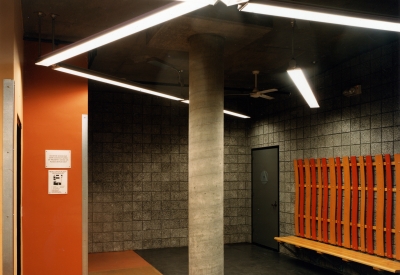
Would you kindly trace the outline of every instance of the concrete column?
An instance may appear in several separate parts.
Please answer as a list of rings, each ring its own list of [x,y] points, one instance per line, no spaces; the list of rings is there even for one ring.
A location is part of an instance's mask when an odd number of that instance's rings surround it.
[[[189,150],[189,269],[189,275],[224,275],[224,239],[223,228],[224,224],[223,207],[224,178],[223,174],[224,162],[224,117],[223,113],[224,97],[224,81],[223,58],[224,38],[211,34],[198,34],[189,38],[190,47],[189,56]]]

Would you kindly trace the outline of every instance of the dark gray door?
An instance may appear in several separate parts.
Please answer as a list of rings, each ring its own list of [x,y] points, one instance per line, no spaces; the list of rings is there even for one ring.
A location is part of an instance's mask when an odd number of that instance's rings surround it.
[[[253,227],[252,238],[253,243],[259,244],[270,248],[278,250],[278,244],[273,238],[279,236],[279,147],[268,147],[270,148],[254,149],[252,151],[252,229]]]

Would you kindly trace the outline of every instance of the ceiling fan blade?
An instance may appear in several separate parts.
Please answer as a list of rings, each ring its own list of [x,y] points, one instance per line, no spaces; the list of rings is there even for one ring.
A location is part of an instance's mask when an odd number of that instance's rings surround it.
[[[275,99],[273,97],[262,94],[259,96],[259,97],[270,100],[271,100]]]
[[[267,93],[276,92],[279,90],[277,89],[269,89],[265,90],[259,91],[259,93],[263,94]]]

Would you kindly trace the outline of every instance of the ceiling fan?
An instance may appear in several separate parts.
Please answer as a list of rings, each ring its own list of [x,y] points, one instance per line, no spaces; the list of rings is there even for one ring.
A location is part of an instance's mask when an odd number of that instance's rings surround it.
[[[254,74],[255,78],[255,85],[253,90],[252,91],[252,92],[244,94],[227,94],[227,96],[246,96],[250,95],[250,97],[255,98],[262,98],[270,100],[274,99],[275,98],[266,94],[271,93],[278,92],[278,89],[272,88],[274,89],[270,89],[259,91],[257,85],[257,76],[259,73],[258,69],[251,72]],[[281,91],[280,93],[282,93]],[[286,92],[285,94],[287,94]]]

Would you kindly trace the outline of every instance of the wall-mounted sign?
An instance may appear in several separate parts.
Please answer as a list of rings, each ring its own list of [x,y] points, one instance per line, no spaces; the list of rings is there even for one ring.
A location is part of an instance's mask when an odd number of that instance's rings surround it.
[[[45,150],[45,167],[48,168],[71,168],[71,150]]]
[[[48,194],[67,194],[68,190],[68,171],[66,170],[48,170]]]
[[[264,170],[261,172],[261,182],[262,184],[266,184],[268,181],[268,172]]]

